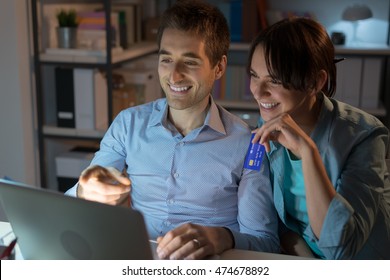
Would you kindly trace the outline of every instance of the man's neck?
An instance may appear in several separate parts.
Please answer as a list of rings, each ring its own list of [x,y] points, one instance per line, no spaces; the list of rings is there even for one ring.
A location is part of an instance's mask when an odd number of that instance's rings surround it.
[[[210,106],[210,101],[208,97],[206,99],[197,105],[187,109],[181,110],[177,110],[173,108],[169,107],[168,117],[171,122],[182,135],[185,136],[193,130],[203,125],[208,111]]]

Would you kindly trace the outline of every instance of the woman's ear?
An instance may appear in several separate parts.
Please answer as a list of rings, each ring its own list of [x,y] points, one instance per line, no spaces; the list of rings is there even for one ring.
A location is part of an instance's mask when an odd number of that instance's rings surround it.
[[[328,80],[328,75],[326,71],[321,69],[317,76],[316,87],[316,92],[318,92],[322,90],[325,87]]]
[[[215,78],[216,80],[221,78],[222,77],[226,70],[227,64],[227,58],[224,54],[223,56],[219,62],[217,64],[215,68]]]

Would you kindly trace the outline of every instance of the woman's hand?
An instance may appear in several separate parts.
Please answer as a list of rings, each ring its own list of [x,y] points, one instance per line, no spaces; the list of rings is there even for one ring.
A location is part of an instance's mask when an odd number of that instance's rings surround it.
[[[253,131],[256,133],[252,141],[253,143],[257,142],[265,146],[267,152],[271,151],[270,150],[270,141],[278,142],[294,154],[297,158],[301,159],[302,157],[303,149],[312,146],[314,143],[310,138],[297,124],[291,117],[289,114],[285,113],[265,123],[259,128]]]

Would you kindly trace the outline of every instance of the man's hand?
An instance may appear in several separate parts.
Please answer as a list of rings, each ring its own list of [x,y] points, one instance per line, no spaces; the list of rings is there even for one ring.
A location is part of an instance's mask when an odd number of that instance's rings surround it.
[[[95,165],[87,168],[81,173],[77,190],[77,196],[84,199],[103,203],[113,205],[119,205],[129,207],[130,205],[130,180],[116,169],[111,167],[104,168],[106,167]]]
[[[227,229],[220,227],[209,227],[192,224],[185,224],[175,229],[170,231],[163,237],[158,238],[158,243],[157,252],[160,259],[204,259],[205,257],[219,254],[233,247],[233,242],[231,234]]]

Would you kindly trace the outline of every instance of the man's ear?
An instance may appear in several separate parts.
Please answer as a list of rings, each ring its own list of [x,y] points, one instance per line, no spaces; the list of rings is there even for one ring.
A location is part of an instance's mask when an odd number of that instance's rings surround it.
[[[226,55],[223,55],[223,56],[219,62],[217,64],[215,68],[215,78],[216,80],[221,78],[225,72],[226,71],[227,63],[227,59]]]

